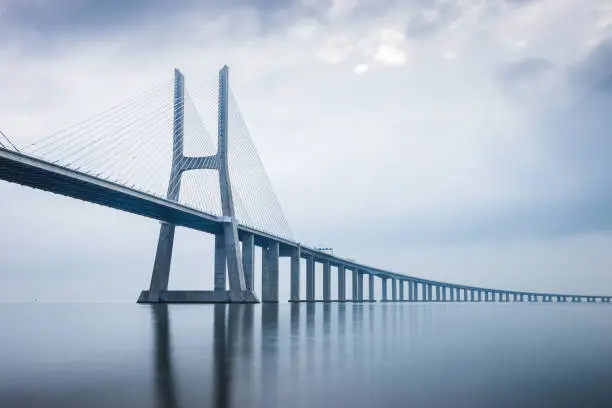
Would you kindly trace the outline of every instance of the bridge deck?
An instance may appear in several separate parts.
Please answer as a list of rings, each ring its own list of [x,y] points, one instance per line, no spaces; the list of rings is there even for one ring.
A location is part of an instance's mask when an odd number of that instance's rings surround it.
[[[223,222],[219,217],[128,187],[17,152],[0,148],[0,179],[30,187],[55,193],[166,222],[213,234],[221,232]],[[450,288],[473,290],[483,290],[515,294],[549,296],[586,297],[586,295],[579,295],[516,291],[484,288],[436,281],[391,272],[361,264],[302,245],[301,250],[302,256],[312,255],[319,261],[327,261],[334,265],[342,265],[350,269],[355,268],[380,277],[417,281],[424,284],[440,285]],[[272,241],[280,242],[281,248],[294,248],[300,244],[264,232],[240,225],[239,234],[252,233],[255,237],[255,243],[260,246]],[[598,295],[587,295],[590,297],[602,297]]]

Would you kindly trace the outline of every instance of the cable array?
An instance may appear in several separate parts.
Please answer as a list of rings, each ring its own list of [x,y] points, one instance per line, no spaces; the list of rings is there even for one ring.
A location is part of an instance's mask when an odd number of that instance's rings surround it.
[[[165,82],[134,98],[22,148],[23,153],[87,174],[163,198],[178,192],[178,203],[214,215],[221,215],[219,175],[215,170],[184,171],[180,179],[169,186],[173,153],[177,153],[179,168],[191,160],[197,162],[207,156],[215,156],[217,145],[218,82],[214,79],[192,89],[176,102],[183,114],[175,118],[174,81]],[[230,91],[228,106],[229,168],[237,220],[240,224],[288,239],[294,239],[256,149],[234,96]],[[183,122],[183,152],[173,152],[173,135],[175,123]],[[0,146],[6,149],[10,140],[0,139]],[[204,124],[212,124],[209,129]]]
[[[0,130],[0,147],[7,150],[14,150],[18,152],[20,151],[2,130]]]
[[[233,191],[237,216],[246,225],[293,241],[293,235],[258,153],[245,122],[234,95],[230,89],[228,105],[229,161],[230,175]]]

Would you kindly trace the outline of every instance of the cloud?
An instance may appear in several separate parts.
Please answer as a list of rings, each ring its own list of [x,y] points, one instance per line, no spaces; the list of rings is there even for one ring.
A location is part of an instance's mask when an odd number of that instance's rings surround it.
[[[604,40],[594,47],[588,54],[584,60],[571,68],[570,72],[571,78],[577,84],[593,92],[612,92],[612,37]]]
[[[512,84],[519,82],[536,80],[554,67],[554,64],[550,61],[544,58],[534,57],[536,58],[525,58],[519,61],[507,64],[502,68],[500,73],[501,79],[507,83]]]
[[[422,38],[431,36],[446,28],[461,16],[462,9],[458,1],[452,0],[443,1],[427,0],[416,1],[416,7],[413,7],[406,25],[406,33],[409,37],[418,38]]]

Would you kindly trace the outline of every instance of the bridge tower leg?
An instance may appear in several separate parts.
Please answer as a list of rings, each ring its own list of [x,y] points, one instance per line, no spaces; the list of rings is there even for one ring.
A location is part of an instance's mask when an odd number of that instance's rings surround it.
[[[184,103],[185,95],[184,76],[175,69],[174,94],[174,110],[172,164],[166,199],[179,202],[182,173],[189,170],[208,169],[218,171],[221,203],[223,217],[222,230],[215,238],[214,291],[168,291],[168,285],[175,229],[175,225],[162,221],[149,290],[141,293],[138,301],[147,303],[170,302],[259,302],[252,289],[248,288],[243,266],[249,262],[242,257],[235,214],[229,173],[228,152],[228,126],[229,68],[225,65],[219,73],[218,126],[218,148],[215,155],[203,157],[184,157],[183,141],[184,133]],[[229,292],[226,291],[226,268],[229,279]]]

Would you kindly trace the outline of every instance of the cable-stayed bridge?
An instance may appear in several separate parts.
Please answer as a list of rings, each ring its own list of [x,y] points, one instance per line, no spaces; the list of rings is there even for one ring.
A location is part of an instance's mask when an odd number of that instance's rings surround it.
[[[364,265],[300,243],[295,240],[256,150],[229,84],[229,68],[222,67],[218,79],[187,90],[184,76],[176,69],[174,80],[161,84],[133,99],[40,140],[20,147],[3,134],[0,140],[0,179],[156,219],[161,222],[159,237],[149,289],[141,293],[138,302],[279,302],[279,257],[290,257],[291,301],[315,302],[315,263],[322,264],[323,301],[375,301],[375,280],[382,281],[382,301],[559,302],[610,302],[612,296],[514,291],[434,281]],[[178,225],[215,235],[214,274],[214,291],[171,291],[168,287],[175,230]],[[254,292],[255,252],[258,247],[262,250],[261,295]],[[306,299],[300,299],[301,259],[306,261]],[[331,294],[331,271],[337,274],[337,294]],[[347,295],[347,273],[352,273],[352,291]],[[366,276],[368,293],[363,295]]]

